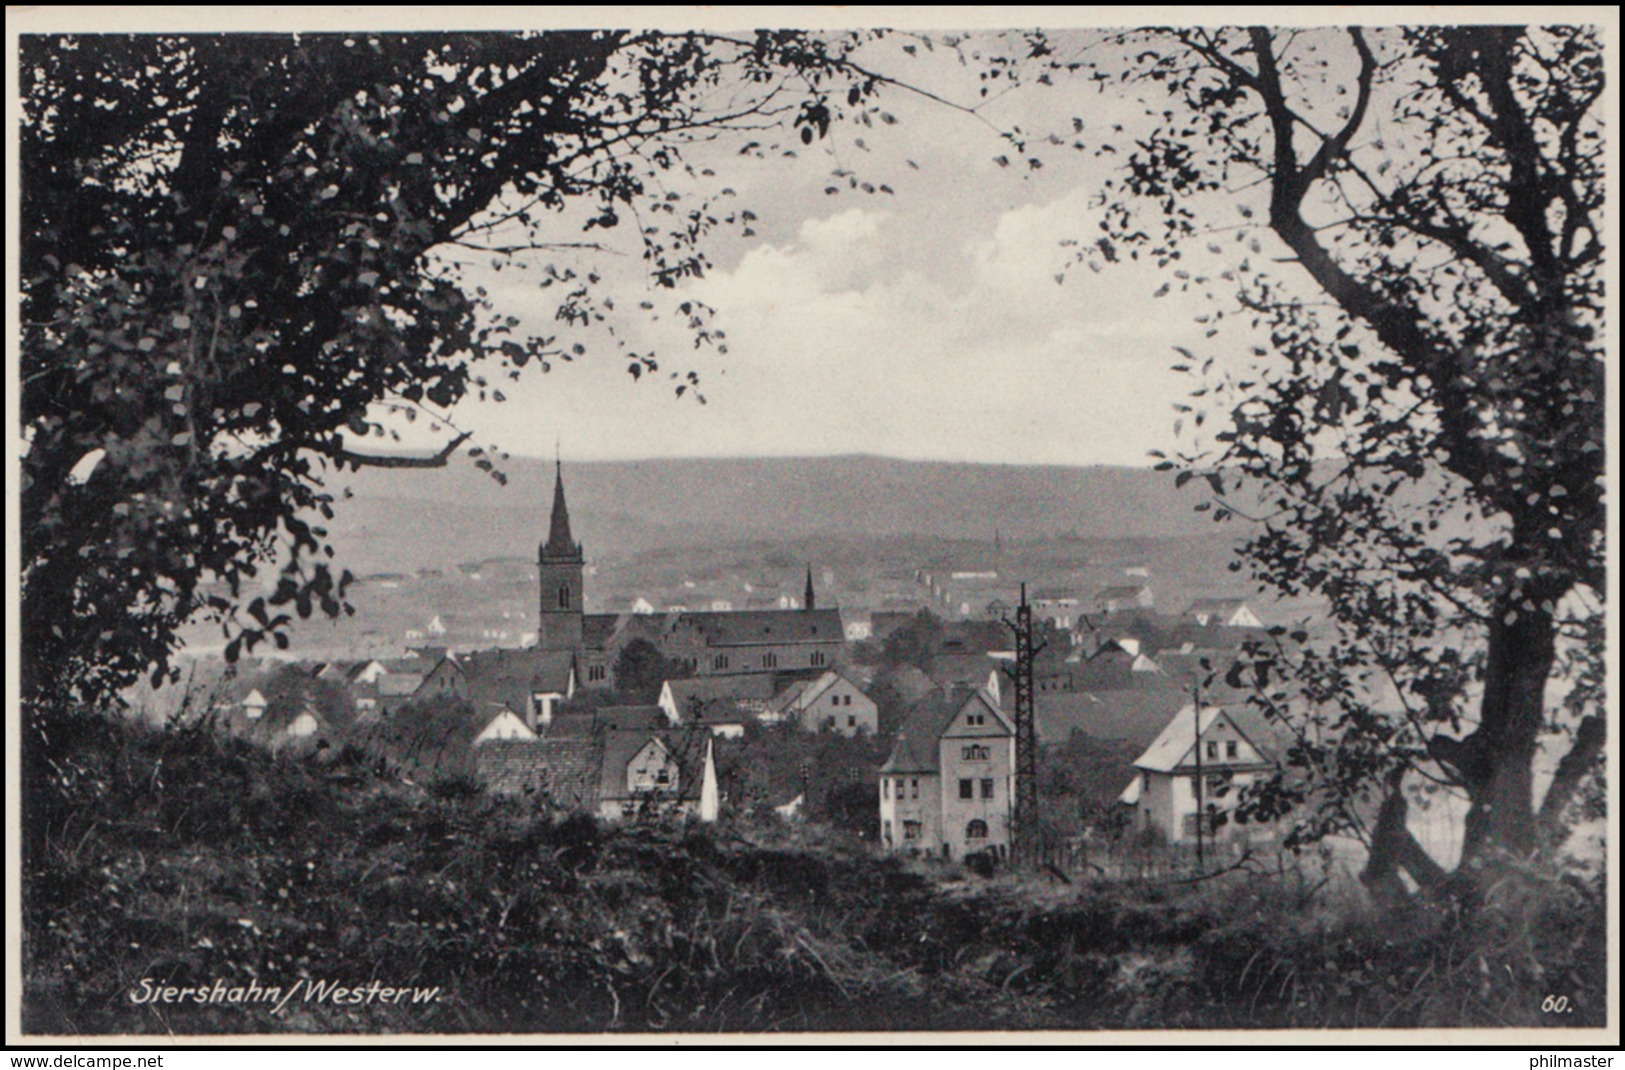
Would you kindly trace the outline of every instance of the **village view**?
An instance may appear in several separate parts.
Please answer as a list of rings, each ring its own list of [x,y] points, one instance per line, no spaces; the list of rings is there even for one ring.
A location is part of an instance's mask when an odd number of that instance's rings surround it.
[[[947,31],[906,25],[956,11],[894,8],[901,29],[302,29],[323,12],[241,9],[266,32],[110,33],[88,8],[39,8],[17,39],[20,290],[13,655],[15,779],[8,1031],[39,1042],[481,1037],[516,1044],[592,1035],[977,1034],[1255,1042],[1618,1042],[1615,730],[1609,585],[1604,56],[1618,12],[1551,25],[1198,26]],[[566,17],[541,9],[470,9],[474,21]]]

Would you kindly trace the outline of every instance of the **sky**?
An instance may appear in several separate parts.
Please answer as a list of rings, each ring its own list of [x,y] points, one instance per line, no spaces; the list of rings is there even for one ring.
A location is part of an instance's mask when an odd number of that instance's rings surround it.
[[[1075,264],[1062,285],[1054,278],[1070,261],[1063,239],[1098,234],[1093,200],[1114,159],[1049,146],[1040,172],[997,163],[1009,150],[998,129],[1071,131],[1078,115],[1096,140],[1141,113],[1138,106],[1101,95],[1082,81],[1006,91],[973,115],[906,92],[887,91],[879,103],[899,120],[895,125],[838,125],[810,148],[785,138],[797,155],[758,160],[738,154],[746,140],[776,140],[785,134],[753,133],[690,148],[689,161],[716,174],[700,186],[735,191],[721,202],[755,211],[754,237],[720,236],[708,246],[717,269],[673,295],[652,289],[638,262],[635,227],[593,232],[613,250],[572,261],[613,280],[618,308],[691,297],[712,305],[728,351],[696,350],[668,315],[656,324],[634,317],[620,328],[629,347],[656,350],[662,373],[635,383],[605,337],[588,337],[586,356],[504,387],[504,403],[466,403],[452,416],[482,442],[516,454],[602,460],[665,456],[767,456],[869,453],[911,459],[1071,465],[1152,463],[1147,451],[1175,447],[1173,404],[1194,386],[1172,370],[1176,345],[1203,345],[1194,307],[1152,297],[1167,279],[1148,266],[1125,263],[1094,272]],[[551,295],[536,288],[537,272],[496,271],[481,258],[464,262],[467,284],[487,287],[498,307],[537,331],[553,331]],[[952,100],[978,103],[975,63],[962,67],[943,53],[906,59],[888,42],[869,58]],[[704,403],[675,397],[668,374],[697,371]],[[892,194],[852,191],[829,172],[847,168]],[[1059,41],[1073,51],[1088,45],[1082,35]],[[1219,341],[1238,350],[1247,339]]]

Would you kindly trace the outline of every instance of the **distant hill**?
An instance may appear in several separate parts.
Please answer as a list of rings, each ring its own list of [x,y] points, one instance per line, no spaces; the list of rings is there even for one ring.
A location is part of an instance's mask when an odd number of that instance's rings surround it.
[[[991,539],[995,528],[1008,539],[1073,533],[1082,538],[1164,538],[1215,533],[1212,520],[1192,508],[1203,496],[1196,484],[1177,491],[1169,474],[1140,468],[999,465],[908,461],[861,455],[812,458],[699,459],[566,463],[564,479],[576,535],[596,555],[624,555],[648,549],[748,539],[793,540],[823,535],[896,536]],[[530,556],[544,533],[552,493],[553,463],[533,458],[514,458],[502,465],[510,480],[503,487],[462,458],[443,469],[368,469],[345,478],[355,497],[340,504],[332,532],[342,556],[352,569],[409,569],[502,556]]]

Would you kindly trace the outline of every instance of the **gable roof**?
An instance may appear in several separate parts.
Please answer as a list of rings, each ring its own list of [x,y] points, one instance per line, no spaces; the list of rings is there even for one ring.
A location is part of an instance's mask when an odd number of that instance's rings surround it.
[[[470,701],[478,708],[489,706],[505,706],[517,712],[528,711],[531,695],[538,693],[568,694],[575,656],[569,651],[540,651],[529,648],[502,648],[474,652],[464,655],[448,655],[442,662],[461,675]]]
[[[939,653],[930,659],[927,675],[939,687],[950,687],[957,684],[979,687],[984,685],[992,672],[998,668],[1000,663],[985,652],[963,653]]]
[[[376,686],[379,698],[395,698],[411,696],[423,682],[424,677],[417,673],[402,673],[386,672],[378,678]]]
[[[593,736],[578,737],[490,740],[480,746],[481,765],[527,768],[542,773],[542,788],[557,805],[591,810],[597,806],[601,755],[600,741]]]
[[[864,688],[843,671],[830,669],[811,679],[794,682],[771,701],[767,708],[770,712],[781,713],[791,710],[805,710],[832,688],[843,681],[862,694]]]
[[[1193,599],[1186,613],[1225,613],[1232,612],[1247,605],[1246,599],[1238,596],[1229,597],[1207,597]]]
[[[1097,593],[1096,598],[1102,600],[1132,598],[1136,596],[1149,585],[1146,584],[1134,584],[1130,585],[1117,585],[1104,588]]]
[[[767,712],[779,714],[787,712],[797,705],[802,696],[815,681],[809,679],[799,679],[792,682],[769,701],[766,708]]]
[[[940,770],[939,741],[960,712],[971,702],[980,701],[1006,729],[1014,731],[1006,716],[982,689],[954,688],[934,690],[909,709],[886,762],[880,769],[880,773],[928,773],[935,776]]]
[[[704,759],[710,736],[708,732],[679,730],[665,732],[606,730],[600,734],[601,754],[597,796],[599,800],[628,798],[626,790],[626,772],[628,764],[652,741],[657,742],[676,763],[678,768],[678,790],[674,798],[683,801],[698,801],[702,787]]]
[[[1123,741],[1141,752],[1150,745],[1189,698],[1184,693],[1171,689],[1121,690],[1106,691],[1040,692],[1035,695],[1035,729],[1041,745],[1066,743],[1074,733],[1082,733],[1100,741]]]
[[[1185,757],[1192,752],[1197,736],[1195,711],[1189,703],[1174,714],[1164,729],[1134,764],[1139,768],[1157,772],[1173,772],[1184,764]],[[1270,751],[1265,745],[1268,739],[1256,739],[1243,725],[1244,718],[1240,710],[1216,705],[1203,707],[1201,713],[1201,733],[1207,733],[1220,718],[1227,719],[1266,761],[1273,760]]]
[[[718,700],[765,704],[773,698],[773,680],[769,674],[742,674],[731,676],[716,676],[666,680],[665,685],[670,691],[680,717],[685,718],[696,704],[703,706]]]

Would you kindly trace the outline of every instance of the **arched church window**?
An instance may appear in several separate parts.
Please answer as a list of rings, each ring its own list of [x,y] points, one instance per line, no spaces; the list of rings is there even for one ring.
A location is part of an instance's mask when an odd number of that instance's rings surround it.
[[[571,608],[571,592],[568,584],[559,586],[558,593],[558,609],[567,610]]]

